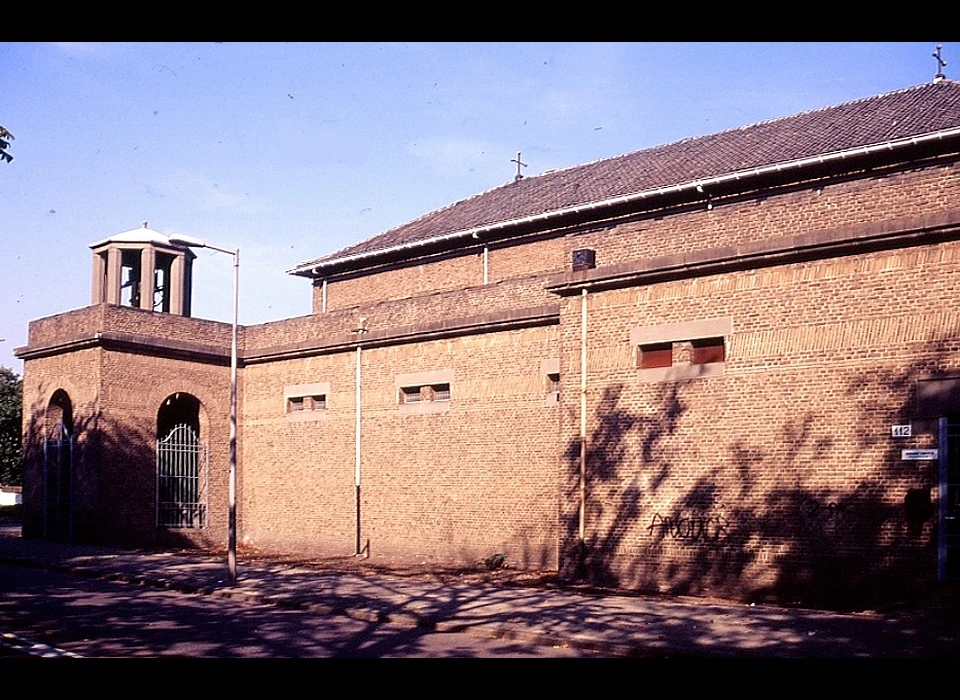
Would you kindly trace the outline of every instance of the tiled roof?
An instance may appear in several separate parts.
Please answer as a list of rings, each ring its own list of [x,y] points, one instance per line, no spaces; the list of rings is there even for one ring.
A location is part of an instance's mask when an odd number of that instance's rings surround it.
[[[291,272],[305,274],[312,265],[330,265],[351,256],[376,257],[376,253],[463,231],[687,183],[691,183],[725,175],[938,132],[960,126],[960,82],[943,80],[709,135],[692,138],[648,149],[526,178],[496,188],[454,204],[329,255],[300,265]]]

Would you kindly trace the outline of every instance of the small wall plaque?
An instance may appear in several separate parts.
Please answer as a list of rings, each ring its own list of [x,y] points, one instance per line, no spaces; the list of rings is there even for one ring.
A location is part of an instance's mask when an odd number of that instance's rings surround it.
[[[909,461],[916,461],[937,460],[939,457],[939,451],[936,449],[906,449],[902,451],[902,460]]]

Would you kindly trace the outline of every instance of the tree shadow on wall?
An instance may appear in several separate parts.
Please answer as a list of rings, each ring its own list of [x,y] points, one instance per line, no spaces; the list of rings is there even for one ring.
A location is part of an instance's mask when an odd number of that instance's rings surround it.
[[[628,474],[623,466],[638,461],[643,464],[648,490],[656,491],[670,476],[671,464],[658,453],[657,445],[666,436],[674,433],[687,406],[680,400],[680,385],[663,386],[655,400],[658,409],[647,415],[641,415],[621,407],[623,384],[617,384],[605,389],[595,413],[594,427],[587,440],[585,478],[583,482],[584,521],[585,527],[582,543],[579,535],[580,509],[564,508],[561,516],[564,539],[561,576],[585,580],[594,585],[618,587],[624,575],[614,567],[614,556],[630,533],[632,524],[640,517],[640,505],[643,494],[635,474]],[[564,504],[580,503],[581,497],[580,469],[582,442],[578,438],[569,444],[563,455],[569,470],[565,484]],[[598,522],[606,525],[598,529],[585,525]]]
[[[181,547],[196,546],[196,539],[173,530],[159,530],[156,526],[156,426],[145,421],[120,423],[104,415],[102,411],[89,411],[69,405],[68,410],[35,402],[30,407],[24,433],[24,512],[22,533],[26,538],[132,547],[168,546]],[[42,383],[36,393],[45,397],[49,391]],[[65,434],[58,432],[56,422],[64,423]]]
[[[606,388],[592,416],[587,445],[585,534],[579,539],[580,440],[571,440],[565,451],[562,576],[596,585],[683,594],[710,594],[741,599],[839,609],[857,609],[928,594],[936,576],[936,520],[929,489],[937,484],[937,463],[905,463],[899,459],[903,444],[889,440],[889,425],[912,422],[918,414],[913,391],[918,379],[942,376],[943,355],[957,350],[956,341],[929,342],[914,364],[857,372],[842,389],[842,401],[855,406],[857,449],[838,439],[828,415],[814,406],[774,427],[775,439],[743,435],[718,448],[716,462],[694,465],[685,456],[698,442],[722,439],[722,431],[694,434],[697,406],[689,382],[650,387],[644,414],[627,407],[634,398],[621,384]]]

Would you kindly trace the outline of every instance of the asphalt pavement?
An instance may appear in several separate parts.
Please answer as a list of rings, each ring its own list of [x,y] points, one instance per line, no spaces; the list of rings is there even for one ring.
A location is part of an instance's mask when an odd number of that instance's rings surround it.
[[[888,610],[852,614],[701,599],[593,593],[553,586],[497,585],[453,582],[364,571],[335,571],[304,563],[238,560],[238,583],[229,586],[224,558],[206,553],[171,553],[46,542],[21,538],[17,527],[0,524],[0,561],[185,592],[351,617],[359,620],[418,626],[439,631],[459,632],[553,646],[564,645],[612,656],[671,658],[710,657],[773,658],[960,658],[960,625],[955,590],[937,596],[935,600]]]

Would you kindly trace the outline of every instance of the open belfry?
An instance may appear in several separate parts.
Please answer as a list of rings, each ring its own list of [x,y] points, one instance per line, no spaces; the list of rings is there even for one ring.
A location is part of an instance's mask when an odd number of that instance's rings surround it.
[[[240,545],[278,553],[349,556],[456,567],[494,559],[516,568],[558,569],[563,579],[642,590],[812,604],[879,600],[960,579],[960,83],[939,77],[931,83],[538,175],[520,175],[500,186],[290,270],[312,283],[312,314],[237,329],[236,526]],[[144,226],[94,242],[91,305],[30,323],[27,345],[16,350],[24,362],[24,537],[139,546],[223,545],[228,532],[232,324],[190,317],[194,255],[181,237]]]

